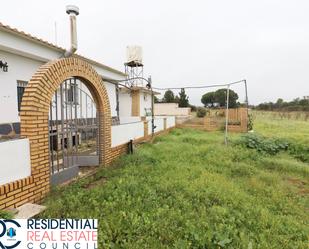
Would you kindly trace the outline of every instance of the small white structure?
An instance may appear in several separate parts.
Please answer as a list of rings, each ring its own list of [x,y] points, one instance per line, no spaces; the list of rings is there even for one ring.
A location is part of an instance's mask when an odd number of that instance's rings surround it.
[[[179,107],[178,103],[155,103],[154,106],[154,113],[155,115],[172,116],[189,116],[191,113],[191,108],[189,107]]]

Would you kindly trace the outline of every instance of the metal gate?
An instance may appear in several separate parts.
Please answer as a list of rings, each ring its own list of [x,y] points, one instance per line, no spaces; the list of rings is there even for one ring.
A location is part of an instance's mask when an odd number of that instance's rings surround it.
[[[60,184],[78,176],[80,166],[97,166],[99,162],[98,137],[98,125],[96,105],[86,85],[80,80],[76,78],[70,78],[62,83],[56,91],[50,104],[49,119],[49,148],[50,162],[51,182],[53,185]]]

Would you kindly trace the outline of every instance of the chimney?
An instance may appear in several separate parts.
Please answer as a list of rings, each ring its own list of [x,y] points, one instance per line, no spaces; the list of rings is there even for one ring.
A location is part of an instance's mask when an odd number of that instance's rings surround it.
[[[68,5],[67,7],[66,5],[66,12],[70,17],[70,34],[71,44],[69,49],[67,50],[66,51],[64,55],[65,57],[69,57],[73,55],[76,51],[78,46],[77,45],[77,37],[76,20],[76,16],[79,15],[79,8],[76,6],[72,5]]]

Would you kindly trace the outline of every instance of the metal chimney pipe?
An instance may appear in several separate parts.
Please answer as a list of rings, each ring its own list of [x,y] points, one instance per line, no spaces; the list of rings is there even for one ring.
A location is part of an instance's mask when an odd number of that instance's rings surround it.
[[[77,6],[71,5],[67,5],[66,8],[66,12],[70,17],[70,33],[71,45],[69,49],[67,50],[66,51],[64,55],[65,57],[69,57],[73,55],[76,51],[78,47],[77,40],[77,35],[76,20],[76,16],[79,15],[79,9]]]

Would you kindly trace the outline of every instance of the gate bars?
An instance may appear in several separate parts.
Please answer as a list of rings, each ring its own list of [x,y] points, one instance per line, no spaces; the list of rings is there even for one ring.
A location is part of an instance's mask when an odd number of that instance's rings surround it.
[[[79,85],[76,78],[70,78],[63,82],[56,91],[50,104],[49,123],[49,146],[51,173],[52,175],[74,166],[78,166],[78,160],[79,150],[82,145],[83,141],[87,141],[87,149],[92,155],[94,152],[89,149],[89,140],[94,138],[96,139],[95,143],[97,144],[97,133],[98,126],[96,120],[96,105],[91,95],[82,89],[87,87],[79,80]],[[98,149],[96,145],[95,153],[98,153]],[[87,153],[87,151],[81,151],[81,153]]]

